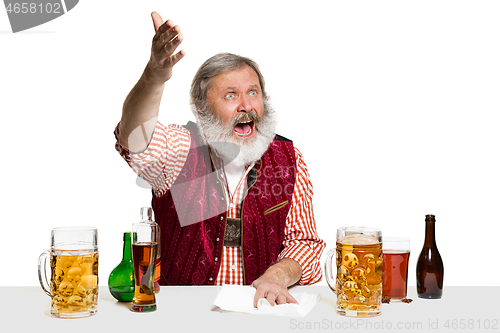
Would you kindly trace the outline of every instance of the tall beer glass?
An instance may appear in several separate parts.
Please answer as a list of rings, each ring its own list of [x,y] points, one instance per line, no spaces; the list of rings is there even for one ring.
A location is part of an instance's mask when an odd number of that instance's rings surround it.
[[[408,265],[410,253],[410,241],[408,238],[398,237],[383,237],[383,296],[386,297],[391,298],[391,301],[400,301],[407,296]]]
[[[61,318],[78,318],[92,315],[97,312],[98,296],[98,254],[97,229],[93,227],[63,227],[51,229],[51,237],[50,250],[44,252],[39,256],[38,267],[39,278],[42,289],[51,297],[51,316]],[[47,261],[50,257],[50,284],[47,280]]]
[[[132,302],[131,311],[136,312],[150,312],[156,310],[156,301],[154,287],[154,283],[156,260],[156,256],[158,244],[158,227],[156,223],[143,223],[136,223],[132,225],[132,231],[138,236],[133,240],[132,247],[132,256],[134,269],[135,285],[134,297]]]
[[[325,265],[325,274],[328,285],[337,294],[336,312],[341,315],[352,317],[372,317],[381,315],[382,279],[382,234],[379,229],[364,227],[345,227],[337,229],[337,236],[336,249],[331,249],[327,254]],[[336,264],[334,269],[334,259]]]

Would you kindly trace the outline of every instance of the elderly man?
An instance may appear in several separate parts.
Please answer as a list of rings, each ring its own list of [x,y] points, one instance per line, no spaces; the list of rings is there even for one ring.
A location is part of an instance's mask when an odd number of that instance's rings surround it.
[[[165,126],[157,121],[160,103],[166,82],[171,79],[173,66],[186,55],[184,51],[175,52],[183,38],[179,27],[154,12],[152,18],[156,33],[152,42],[151,56],[143,74],[124,102],[121,120],[115,131],[117,141],[116,148],[137,174],[152,185],[155,216],[161,228],[161,285],[199,285],[250,284],[256,288],[254,307],[260,298],[266,298],[270,304],[297,303],[288,292],[288,287],[297,284],[309,284],[321,280],[320,256],[326,244],[317,236],[312,206],[312,185],[302,156],[290,140],[275,134],[275,112],[269,105],[263,77],[255,63],[250,59],[227,53],[216,55],[205,62],[194,77],[191,88],[191,105],[197,124],[190,122],[184,126],[173,125]]]

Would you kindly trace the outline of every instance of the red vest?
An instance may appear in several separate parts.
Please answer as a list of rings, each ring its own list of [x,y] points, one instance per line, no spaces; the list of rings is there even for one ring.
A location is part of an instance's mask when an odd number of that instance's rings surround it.
[[[226,191],[222,188],[221,160],[203,144],[195,124],[190,121],[186,126],[191,135],[191,147],[185,164],[175,182],[167,193],[160,197],[153,196],[152,203],[155,214],[155,218],[161,229],[161,274],[160,285],[213,285],[219,272],[225,229],[227,204]],[[250,284],[264,273],[267,268],[277,260],[278,254],[282,251],[286,218],[291,205],[296,173],[296,163],[294,147],[291,141],[277,135],[268,149],[247,176],[247,190],[242,203],[242,249],[244,284]]]

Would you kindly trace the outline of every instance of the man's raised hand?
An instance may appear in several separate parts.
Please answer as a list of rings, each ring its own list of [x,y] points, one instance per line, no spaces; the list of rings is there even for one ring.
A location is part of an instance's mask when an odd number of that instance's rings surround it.
[[[161,17],[156,11],[151,14],[156,33],[153,38],[150,61],[147,66],[148,77],[156,82],[154,83],[162,84],[171,78],[173,66],[185,55],[185,51],[182,50],[175,54],[173,54],[183,39],[179,26],[173,24],[171,20],[164,22]]]

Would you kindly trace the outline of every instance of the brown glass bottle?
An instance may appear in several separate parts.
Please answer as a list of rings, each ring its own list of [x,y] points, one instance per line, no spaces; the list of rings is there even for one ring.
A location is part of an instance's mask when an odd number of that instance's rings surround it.
[[[443,289],[443,284],[444,268],[442,259],[436,245],[435,234],[435,215],[426,215],[425,225],[426,223],[424,245],[417,262],[416,275],[418,298],[434,299],[438,299],[442,297]]]

